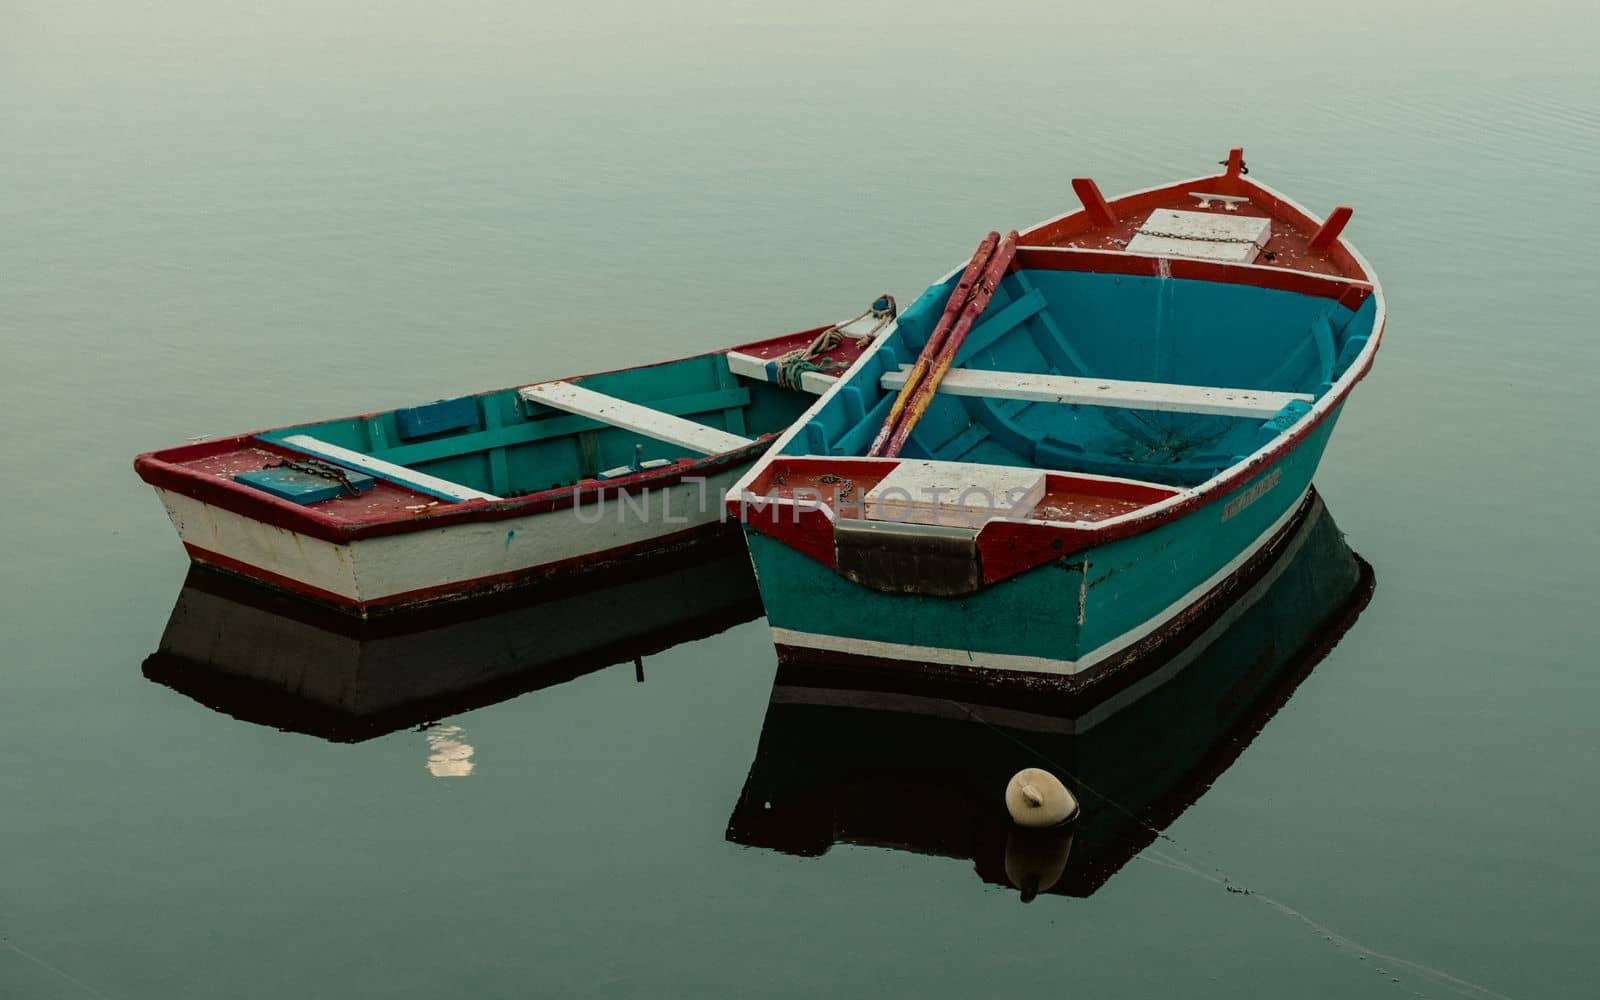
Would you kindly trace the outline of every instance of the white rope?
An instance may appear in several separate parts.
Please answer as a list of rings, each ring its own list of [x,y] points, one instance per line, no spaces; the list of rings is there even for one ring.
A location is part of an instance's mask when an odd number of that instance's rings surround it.
[[[795,349],[774,359],[779,384],[787,388],[798,388],[801,375],[808,371],[833,372],[847,367],[841,363],[813,364],[813,360],[840,346],[848,336],[863,350],[872,343],[876,336],[897,314],[895,299],[886,294],[877,299],[862,313],[842,323],[837,323],[818,334],[807,347]],[[843,328],[870,317],[878,319],[871,329],[860,335],[847,335]],[[886,303],[882,308],[877,307],[878,302]]]

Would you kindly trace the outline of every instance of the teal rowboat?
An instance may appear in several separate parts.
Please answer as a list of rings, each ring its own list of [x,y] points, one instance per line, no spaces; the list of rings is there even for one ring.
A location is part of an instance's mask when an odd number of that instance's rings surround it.
[[[1384,296],[1367,264],[1342,237],[1348,208],[1321,219],[1247,176],[1241,150],[1232,150],[1223,172],[1106,200],[1089,179],[1073,181],[1084,207],[1024,231],[992,288],[979,279],[973,294],[989,296],[969,330],[946,332],[973,267],[959,269],[928,288],[736,485],[727,507],[742,522],[779,655],[1074,688],[1088,686],[1157,648],[1210,605],[1226,600],[1267,549],[1305,514],[1312,479],[1344,404],[1373,361],[1385,320]],[[920,377],[929,341],[943,341],[950,366],[912,427],[902,424],[898,454],[871,453],[902,389]]]
[[[826,373],[844,368],[891,318],[895,304],[887,296],[848,322],[661,363],[513,387],[387,410],[202,441],[138,456],[134,468],[156,490],[192,561],[365,618],[638,565],[639,558],[684,549],[733,529],[722,520],[722,494],[829,383]]]

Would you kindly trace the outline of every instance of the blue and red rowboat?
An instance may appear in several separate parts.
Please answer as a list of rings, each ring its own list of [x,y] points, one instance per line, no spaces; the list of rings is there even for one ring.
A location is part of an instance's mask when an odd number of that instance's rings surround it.
[[[611,567],[643,555],[673,551],[731,529],[722,519],[722,494],[831,381],[827,374],[857,360],[864,345],[893,318],[894,301],[885,295],[857,319],[681,360],[487,392],[417,406],[226,437],[139,455],[134,468],[155,488],[192,560],[364,616],[466,598]]]
[[[1027,230],[983,314],[959,344],[926,412],[907,429],[908,403],[899,415],[905,444],[898,456],[867,454],[955,291],[957,272],[928,288],[739,482],[727,506],[742,521],[780,657],[917,670],[990,682],[1019,680],[1080,689],[1153,651],[1209,606],[1227,600],[1237,581],[1303,514],[1314,473],[1347,396],[1372,365],[1386,317],[1383,295],[1368,265],[1340,235],[1350,211],[1341,207],[1324,220],[1246,175],[1242,151],[1234,149],[1223,172],[1106,200],[1089,179],[1072,182],[1084,206]]]

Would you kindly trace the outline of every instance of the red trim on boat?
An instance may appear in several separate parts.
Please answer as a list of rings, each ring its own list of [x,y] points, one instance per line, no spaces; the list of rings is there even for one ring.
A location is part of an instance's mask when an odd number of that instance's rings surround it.
[[[359,602],[344,595],[313,586],[193,544],[185,542],[184,547],[193,561],[249,577],[258,582],[350,609],[360,608]]]
[[[1095,182],[1090,178],[1073,178],[1071,184],[1091,222],[1095,225],[1105,227],[1114,226],[1118,220],[1116,215],[1109,205]]]
[[[608,481],[588,480],[576,484],[500,501],[471,500],[458,503],[441,503],[426,510],[364,522],[352,522],[278,498],[226,478],[187,467],[181,463],[230,450],[255,448],[303,458],[300,452],[247,435],[143,454],[135,458],[134,469],[145,482],[258,521],[311,537],[339,543],[361,539],[428,530],[471,521],[493,521],[554,511],[646,490],[673,487],[687,477],[710,476],[760,457],[775,438],[769,434],[740,449]],[[420,504],[436,499],[418,493]]]
[[[1308,242],[1307,249],[1312,252],[1325,252],[1337,240],[1352,216],[1354,210],[1348,206],[1338,206],[1330,214]]]
[[[1241,177],[1245,170],[1244,151],[1242,147],[1235,147],[1230,149],[1226,160],[1224,176],[1235,179]]]
[[[1165,263],[1172,278],[1244,285],[1334,299],[1354,311],[1371,294],[1372,286],[1368,282],[1292,270],[1187,258],[1162,258],[1122,252],[1041,246],[1022,246],[1017,251],[1016,268],[1024,270],[1048,270],[1122,274],[1136,276],[1161,276],[1160,266]]]
[[[823,506],[811,505],[769,505],[759,511],[753,508],[743,515],[744,524],[751,529],[773,538],[832,569],[837,566],[837,551],[834,539],[834,523]],[[737,498],[730,498],[729,507],[737,507]]]
[[[733,346],[722,353],[733,352],[759,357],[770,360],[796,347],[809,345],[820,334],[835,327],[833,323],[777,337]]]
[[[1266,248],[1286,252],[1295,258],[1295,267],[1309,273],[1324,273],[1356,280],[1368,280],[1371,276],[1343,242],[1337,239],[1313,252],[1305,246],[1324,223],[1245,176],[1228,173],[1189,179],[1110,200],[1107,208],[1116,218],[1115,226],[1102,225],[1089,210],[1081,209],[1047,221],[1023,232],[1021,243],[1028,247],[1077,247],[1102,250],[1120,249],[1154,209],[1183,207],[1192,210],[1195,192],[1204,192],[1249,198],[1249,202],[1234,209],[1242,215],[1263,215],[1280,224]],[[1235,158],[1230,152],[1230,171]],[[1242,155],[1237,164],[1242,169]]]

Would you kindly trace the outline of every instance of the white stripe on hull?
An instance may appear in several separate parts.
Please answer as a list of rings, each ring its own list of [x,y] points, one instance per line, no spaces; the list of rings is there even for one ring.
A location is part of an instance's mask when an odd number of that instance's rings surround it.
[[[490,521],[474,521],[345,543],[329,542],[264,523],[168,490],[157,490],[183,542],[358,603],[369,603],[405,593],[524,571],[641,544],[711,524],[722,516],[721,495],[744,470],[743,465],[712,476],[639,494],[628,500],[612,496],[603,503]],[[641,514],[640,497],[647,498],[648,508]]]
[[[253,520],[173,491],[156,488],[181,541],[353,601],[358,598],[352,547],[316,538]]]
[[[1086,655],[1074,660],[897,643],[798,631],[774,626],[771,634],[775,644],[827,653],[852,654],[872,658],[1043,674],[1074,675],[1090,668],[1152,634],[1190,607],[1203,595],[1238,570],[1291,520],[1304,503],[1309,492],[1308,486],[1270,526],[1213,575],[1144,623],[1103,644]]]

